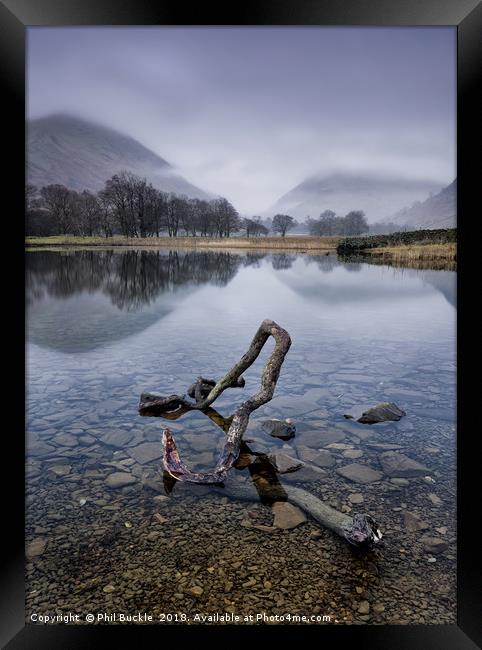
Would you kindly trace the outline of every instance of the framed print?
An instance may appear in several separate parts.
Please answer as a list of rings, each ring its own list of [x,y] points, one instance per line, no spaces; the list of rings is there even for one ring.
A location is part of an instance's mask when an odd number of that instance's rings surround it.
[[[376,648],[475,648],[481,642],[477,572],[475,432],[477,424],[470,370],[475,371],[469,312],[474,238],[467,235],[474,208],[478,114],[475,95],[480,49],[481,7],[475,0],[458,3],[320,2],[245,4],[217,14],[210,5],[197,12],[167,3],[65,4],[3,1],[0,8],[9,170],[5,215],[26,215],[8,220],[13,253],[5,283],[25,327],[15,327],[14,414],[25,414],[4,434],[6,468],[1,642],[5,648],[85,648],[141,635],[181,643],[259,643],[278,635],[331,643],[354,642]],[[20,304],[23,289],[9,281],[24,277],[25,310]]]

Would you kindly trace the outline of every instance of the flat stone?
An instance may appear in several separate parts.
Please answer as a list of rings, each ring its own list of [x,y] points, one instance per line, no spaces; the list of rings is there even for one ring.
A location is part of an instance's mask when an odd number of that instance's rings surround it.
[[[384,472],[391,477],[400,477],[405,478],[421,476],[426,474],[430,471],[427,467],[416,461],[404,455],[394,451],[388,451],[379,455],[379,459]]]
[[[69,433],[65,433],[58,435],[53,438],[53,442],[62,446],[73,447],[78,446],[78,441],[77,437]]]
[[[391,483],[398,486],[407,486],[410,484],[409,480],[408,480],[404,478],[394,478],[390,479],[390,483]]]
[[[296,506],[288,502],[280,502],[274,502],[272,509],[274,514],[274,518],[273,527],[281,529],[292,529],[306,522],[307,518],[302,510]]]
[[[342,456],[351,459],[357,459],[363,456],[363,452],[360,450],[353,449],[350,449],[343,451]]]
[[[311,431],[303,433],[300,437],[303,445],[316,448],[325,447],[329,444],[339,442],[347,437],[344,432],[338,431],[320,431]]]
[[[323,479],[327,476],[327,472],[324,470],[313,465],[303,464],[302,467],[293,473],[288,473],[283,475],[283,481],[286,480],[290,482],[310,482]]]
[[[407,530],[414,532],[427,529],[429,527],[427,523],[421,520],[419,516],[415,513],[408,511],[404,512],[404,524]]]
[[[270,456],[269,459],[275,467],[278,473],[283,474],[296,471],[304,464],[302,462],[283,453],[277,453]]]
[[[41,441],[37,441],[32,444],[27,444],[27,454],[34,456],[45,456],[51,453],[56,451],[56,448]]]
[[[25,553],[28,560],[30,560],[43,554],[47,546],[47,539],[40,537],[34,539],[26,545]]]
[[[146,442],[136,446],[128,448],[127,451],[131,457],[133,457],[138,463],[142,464],[146,464],[154,460],[161,458],[163,453],[161,444],[153,442]]]
[[[108,487],[115,488],[119,488],[136,483],[137,479],[129,473],[121,472],[114,472],[106,478],[105,482]]]
[[[351,481],[363,484],[368,484],[380,480],[383,475],[379,472],[366,465],[358,463],[354,463],[337,469],[337,473]]]
[[[335,460],[330,452],[326,450],[320,449],[314,449],[309,447],[303,446],[298,446],[297,449],[298,456],[304,461],[309,463],[313,463],[319,467],[330,467],[335,464]]]
[[[69,474],[71,470],[71,466],[69,465],[55,465],[53,466],[48,469],[58,476],[65,476]]]
[[[198,464],[203,465],[208,465],[213,463],[214,458],[213,453],[208,451],[203,451],[205,452],[198,452],[193,459],[196,465]]]
[[[448,548],[448,544],[439,538],[435,537],[426,536],[421,538],[421,541],[427,551],[433,554],[437,554],[442,552]]]
[[[127,446],[129,442],[133,439],[134,433],[130,431],[121,430],[117,431],[112,431],[105,434],[100,440],[104,444],[118,448],[123,448]]]
[[[383,451],[389,451],[398,450],[402,448],[402,446],[397,444],[390,443],[386,443],[368,442],[365,445],[371,448]]]

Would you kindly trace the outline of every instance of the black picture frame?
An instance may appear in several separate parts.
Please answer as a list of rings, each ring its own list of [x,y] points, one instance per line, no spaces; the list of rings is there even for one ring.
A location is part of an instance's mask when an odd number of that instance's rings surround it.
[[[474,272],[470,264],[477,259],[474,238],[469,235],[469,224],[477,219],[472,206],[477,206],[480,164],[476,163],[480,147],[480,105],[476,100],[479,67],[481,59],[482,7],[479,0],[314,0],[251,0],[238,5],[221,8],[212,3],[191,6],[171,1],[128,0],[4,0],[0,2],[0,67],[2,74],[4,162],[8,162],[7,187],[11,214],[21,215],[24,211],[25,152],[25,27],[37,25],[275,25],[456,26],[458,35],[457,149],[459,257],[458,289],[459,301],[457,358],[458,440],[457,466],[458,476],[458,593],[457,626],[393,626],[253,627],[193,627],[189,628],[148,626],[91,627],[25,625],[24,596],[24,424],[24,332],[20,323],[9,336],[8,346],[15,355],[15,363],[4,368],[9,378],[8,402],[3,407],[15,415],[12,426],[4,429],[2,478],[6,479],[1,517],[3,524],[0,581],[0,645],[11,650],[19,648],[54,649],[100,648],[118,639],[122,645],[139,644],[140,635],[151,643],[168,642],[205,644],[212,636],[216,645],[230,649],[248,642],[265,643],[281,633],[287,643],[300,643],[308,633],[316,642],[325,644],[354,643],[372,650],[422,649],[427,650],[464,650],[482,646],[480,585],[480,539],[475,532],[479,518],[476,511],[480,506],[477,475],[480,456],[477,452],[478,427],[474,385],[477,367],[470,335],[475,334],[476,316],[471,315],[472,296],[468,281]],[[21,283],[24,276],[24,239],[23,218],[9,219],[8,236],[10,258],[7,277],[13,279],[6,287],[9,314],[13,304],[19,321],[24,315]],[[14,390],[9,383],[14,374]]]

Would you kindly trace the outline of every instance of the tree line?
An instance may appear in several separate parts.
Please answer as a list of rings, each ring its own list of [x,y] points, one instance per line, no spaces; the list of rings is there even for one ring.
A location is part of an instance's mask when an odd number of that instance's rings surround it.
[[[352,211],[343,217],[337,216],[335,212],[331,210],[324,210],[316,220],[308,217],[307,222],[308,228],[310,235],[324,236],[357,235],[368,232],[369,227],[363,211],[359,210]]]
[[[291,230],[300,224],[290,215],[277,214],[271,219],[263,219],[259,216],[242,218],[232,204],[224,197],[217,197],[210,200],[199,199],[162,191],[155,188],[147,180],[127,171],[123,171],[107,180],[103,189],[96,193],[88,190],[78,192],[60,184],[50,184],[39,188],[31,184],[26,185],[26,234],[32,236],[66,235],[111,237],[117,235],[133,238],[142,238],[166,235],[170,237],[187,236],[216,237],[228,237],[241,232],[248,237],[266,236],[271,231],[284,237]],[[369,231],[363,211],[352,211],[343,217],[337,216],[333,210],[326,210],[316,219],[308,218],[306,224],[311,236],[358,235]]]
[[[138,238],[166,235],[170,237],[185,236],[218,237],[228,237],[241,231],[248,237],[266,235],[272,230],[283,235],[296,223],[290,216],[276,215],[273,220],[263,220],[259,215],[243,219],[227,198],[219,197],[209,200],[198,199],[159,190],[145,179],[128,172],[121,172],[107,180],[103,189],[96,193],[86,190],[78,192],[60,184],[52,184],[39,188],[31,184],[26,185],[26,233],[32,236],[67,235],[111,237],[115,235]]]

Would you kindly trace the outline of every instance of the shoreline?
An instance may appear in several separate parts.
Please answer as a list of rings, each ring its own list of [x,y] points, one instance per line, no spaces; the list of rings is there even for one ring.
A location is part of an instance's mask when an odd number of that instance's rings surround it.
[[[134,238],[114,237],[110,238],[66,236],[51,236],[49,237],[26,237],[25,242],[26,249],[58,247],[87,248],[110,248],[114,247],[133,248],[191,248],[263,250],[288,250],[305,251],[309,250],[330,251],[335,251],[340,237],[320,237],[302,236],[250,238],[240,237],[223,238],[185,237]]]

